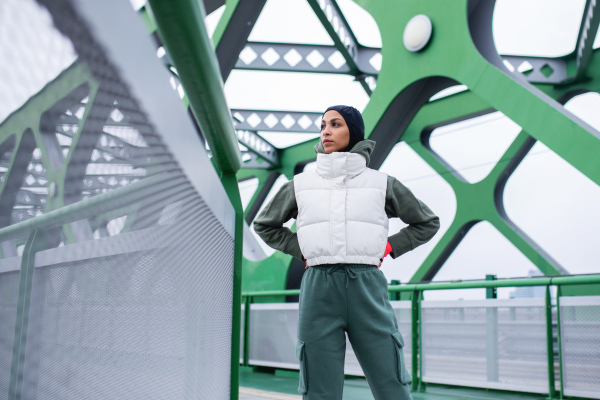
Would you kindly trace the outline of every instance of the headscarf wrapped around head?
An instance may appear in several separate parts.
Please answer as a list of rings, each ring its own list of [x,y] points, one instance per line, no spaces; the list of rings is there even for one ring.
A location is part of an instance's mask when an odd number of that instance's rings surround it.
[[[333,110],[341,114],[345,121],[349,129],[349,134],[350,138],[348,146],[340,151],[348,152],[359,142],[363,140],[365,131],[364,122],[361,113],[355,108],[351,106],[339,105],[329,106],[323,115],[328,111]]]

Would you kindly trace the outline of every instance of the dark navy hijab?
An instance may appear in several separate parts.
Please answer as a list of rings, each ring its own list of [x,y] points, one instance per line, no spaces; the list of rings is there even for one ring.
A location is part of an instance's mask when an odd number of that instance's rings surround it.
[[[360,112],[355,108],[351,106],[339,105],[328,107],[323,114],[324,115],[327,111],[334,110],[341,114],[349,128],[349,137],[350,135],[349,145],[344,149],[340,151],[344,152],[349,152],[356,144],[364,139],[364,130],[365,132],[364,122]]]

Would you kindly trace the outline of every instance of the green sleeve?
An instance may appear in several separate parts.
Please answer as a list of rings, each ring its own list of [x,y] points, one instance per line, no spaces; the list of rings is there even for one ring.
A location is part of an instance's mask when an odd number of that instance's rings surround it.
[[[391,218],[396,216],[409,226],[407,226],[388,238],[393,250],[390,254],[392,258],[396,258],[405,253],[429,241],[440,228],[439,218],[432,212],[430,208],[414,196],[412,192],[395,178],[391,176],[388,176],[385,208],[387,216]]]
[[[293,180],[283,185],[279,191],[263,209],[254,221],[254,230],[263,240],[266,244],[275,249],[303,260],[297,236],[297,233],[293,232],[288,228],[282,225],[292,218],[296,218],[298,213],[294,189]]]

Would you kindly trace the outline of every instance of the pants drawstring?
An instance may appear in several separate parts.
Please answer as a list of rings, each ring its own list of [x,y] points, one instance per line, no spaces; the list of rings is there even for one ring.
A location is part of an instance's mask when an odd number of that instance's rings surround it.
[[[349,283],[349,279],[354,279],[358,278],[356,272],[342,264],[339,264],[332,267],[328,270],[328,274],[330,274],[339,269],[343,269],[346,275],[346,287],[348,287]]]

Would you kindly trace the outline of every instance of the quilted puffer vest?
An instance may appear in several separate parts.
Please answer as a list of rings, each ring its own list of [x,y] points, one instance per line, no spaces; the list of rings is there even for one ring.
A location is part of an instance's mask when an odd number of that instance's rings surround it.
[[[344,152],[336,152],[329,154],[317,154],[317,168],[315,172],[305,172],[294,176],[294,188],[298,211],[296,223],[300,248],[309,266],[339,263],[378,265],[384,253],[387,241],[389,222],[385,212],[385,204],[387,185],[387,174],[367,168],[365,158],[360,154]]]

